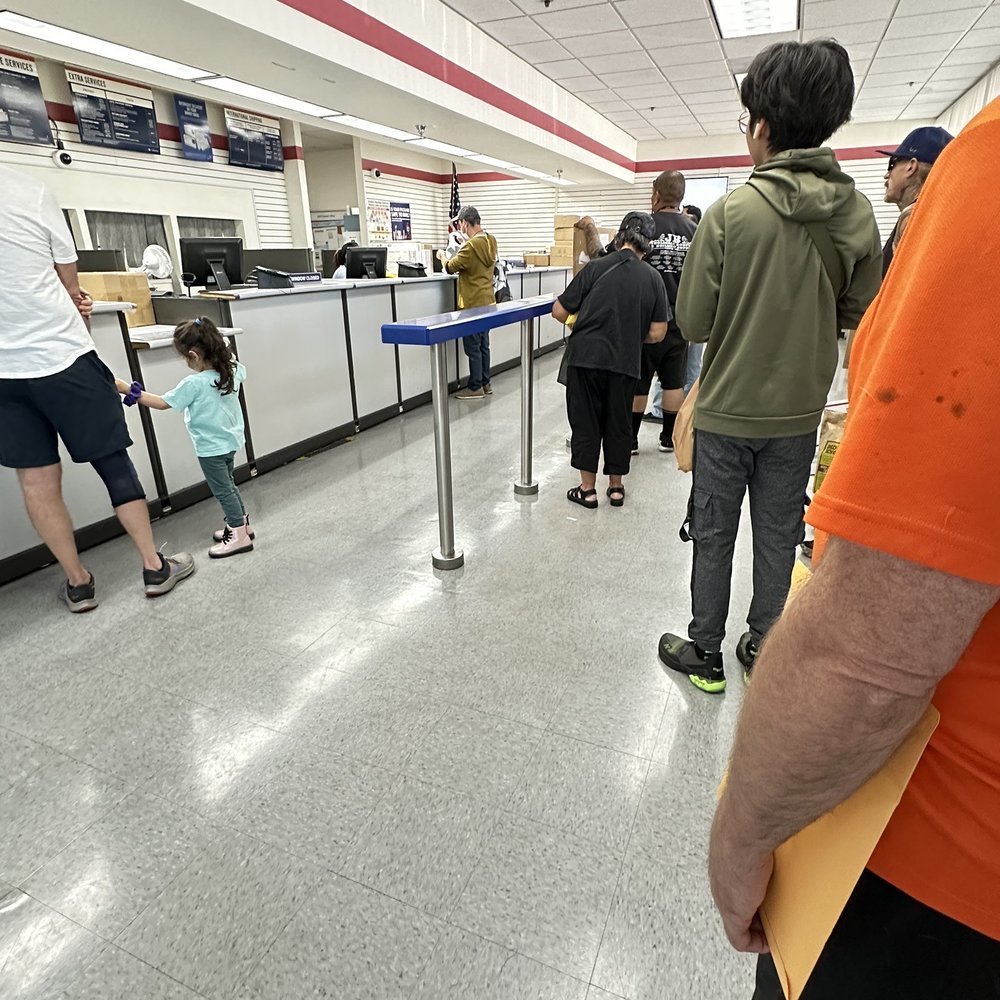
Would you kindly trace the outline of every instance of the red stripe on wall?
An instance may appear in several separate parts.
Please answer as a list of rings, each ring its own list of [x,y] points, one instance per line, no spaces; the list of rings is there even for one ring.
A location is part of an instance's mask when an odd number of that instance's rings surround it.
[[[285,160],[300,160],[304,159],[304,151],[301,146],[283,146],[283,156]]]
[[[447,59],[404,34],[365,13],[344,0],[280,0],[283,4],[335,29],[475,98],[622,167],[633,169],[633,162],[618,151],[604,145],[473,73],[464,67]]]

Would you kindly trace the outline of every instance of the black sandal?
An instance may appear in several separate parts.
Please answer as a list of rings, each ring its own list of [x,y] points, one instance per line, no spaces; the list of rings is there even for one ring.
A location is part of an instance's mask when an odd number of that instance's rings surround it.
[[[606,494],[610,501],[611,506],[616,507],[620,507],[624,505],[625,489],[623,485],[619,486],[611,486],[607,489]],[[619,499],[615,499],[612,494],[616,494],[620,494]]]
[[[598,506],[597,493],[596,489],[584,490],[582,486],[578,486],[571,489],[567,492],[567,499],[588,509],[596,509]]]

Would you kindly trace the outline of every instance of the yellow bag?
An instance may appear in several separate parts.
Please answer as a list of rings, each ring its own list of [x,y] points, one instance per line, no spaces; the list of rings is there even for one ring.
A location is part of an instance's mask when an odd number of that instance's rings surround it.
[[[692,472],[694,456],[694,413],[697,401],[700,379],[694,382],[676,417],[672,439],[678,469],[683,472]]]

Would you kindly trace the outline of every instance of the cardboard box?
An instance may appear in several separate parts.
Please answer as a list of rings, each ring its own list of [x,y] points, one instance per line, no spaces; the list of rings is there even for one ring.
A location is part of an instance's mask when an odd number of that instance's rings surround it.
[[[554,233],[554,242],[558,244],[563,243],[567,243],[572,244],[577,230],[572,227],[556,227]]]
[[[527,266],[541,267],[542,266],[549,266],[550,262],[550,256],[547,254],[525,254],[524,259]]]
[[[128,302],[134,303],[136,307],[135,311],[125,313],[128,326],[133,327],[152,325],[156,322],[154,314],[148,278],[144,273],[128,272],[88,272],[80,275],[81,286],[86,289],[95,301]]]
[[[555,266],[568,267],[573,265],[574,257],[572,248],[564,249],[553,248],[549,256],[550,265]]]
[[[582,216],[575,214],[559,214],[554,217],[554,227],[556,230],[561,229],[572,229]]]

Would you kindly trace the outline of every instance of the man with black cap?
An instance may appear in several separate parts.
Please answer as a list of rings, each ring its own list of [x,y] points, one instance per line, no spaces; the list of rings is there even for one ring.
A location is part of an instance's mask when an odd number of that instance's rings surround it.
[[[886,275],[917,198],[929,174],[931,168],[943,150],[954,137],[943,128],[935,126],[924,126],[911,131],[895,151],[877,150],[890,158],[885,179],[885,202],[898,205],[900,216],[883,250],[883,277]]]
[[[653,218],[647,213],[629,212],[623,220],[611,252],[590,262],[556,300],[551,314],[562,324],[573,313],[578,315],[565,351],[567,411],[572,431],[572,466],[580,472],[580,485],[568,490],[567,499],[591,510],[598,506],[596,483],[599,459],[603,445],[605,474],[609,477],[607,496],[612,506],[623,506],[625,493],[621,478],[629,472],[632,439],[631,406],[640,374],[643,343],[658,343],[665,337],[671,313],[663,281],[656,270],[641,259],[649,253],[656,230]]]

